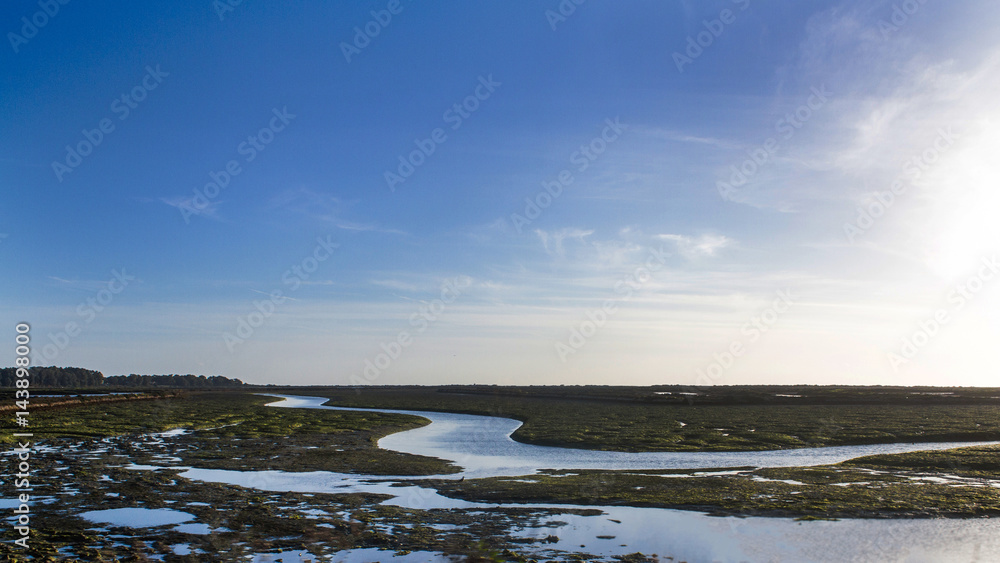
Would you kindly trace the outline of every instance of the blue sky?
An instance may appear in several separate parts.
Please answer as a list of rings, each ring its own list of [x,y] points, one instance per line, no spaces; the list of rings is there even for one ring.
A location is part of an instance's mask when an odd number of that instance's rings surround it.
[[[996,385],[993,351],[1000,329],[994,258],[998,241],[996,177],[999,7],[991,2],[730,1],[508,2],[444,5],[400,2],[242,3],[226,11],[209,1],[148,7],[132,3],[9,3],[2,9],[4,32],[0,135],[2,318],[31,323],[36,364],[85,366],[107,373],[218,373],[258,383],[736,384],[805,383]]]

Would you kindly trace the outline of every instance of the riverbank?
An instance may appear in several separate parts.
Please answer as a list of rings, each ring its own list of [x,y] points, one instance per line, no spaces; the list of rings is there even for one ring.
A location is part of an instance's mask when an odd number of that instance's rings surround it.
[[[1000,390],[992,388],[942,388],[779,386],[720,387],[692,389],[679,386],[637,387],[496,387],[488,386],[376,387],[355,388],[308,388],[284,393],[327,397],[337,406],[461,413],[512,418],[524,423],[513,432],[512,439],[528,444],[581,449],[635,452],[676,451],[744,451],[907,442],[1000,441]]]
[[[431,484],[441,494],[449,497],[478,502],[650,507],[686,510],[726,516],[756,516],[815,519],[860,518],[969,518],[1000,516],[1000,447],[989,446],[930,452],[876,456],[868,463],[862,458],[834,465],[814,467],[758,468],[646,471],[561,470],[513,477],[495,477],[462,481],[436,480]],[[956,458],[975,465],[948,464]]]
[[[188,430],[174,440],[185,463],[210,468],[302,471],[319,470],[388,475],[431,475],[453,473],[460,470],[449,462],[424,456],[416,456],[380,449],[376,443],[383,437],[430,424],[427,419],[409,415],[271,408],[266,406],[274,398],[242,392],[177,392],[140,401],[116,402],[91,401],[33,412],[32,432],[36,441],[84,440],[86,444],[97,446],[101,438],[153,434],[178,429]],[[143,451],[131,452],[127,442],[122,446],[134,456],[132,462],[143,464],[151,461]],[[0,424],[8,440],[15,431],[12,419],[4,419]]]

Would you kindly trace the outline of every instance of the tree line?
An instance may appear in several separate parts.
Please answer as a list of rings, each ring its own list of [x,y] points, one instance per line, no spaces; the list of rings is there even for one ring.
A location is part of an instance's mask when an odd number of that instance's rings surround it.
[[[136,374],[113,376],[105,376],[99,371],[73,367],[51,367],[29,367],[31,387],[64,388],[107,387],[142,388],[155,387],[184,388],[209,388],[238,387],[246,384],[240,380],[217,375],[211,376],[186,374],[152,375],[142,375]],[[0,387],[7,388],[15,387],[16,368],[9,368],[0,368]]]

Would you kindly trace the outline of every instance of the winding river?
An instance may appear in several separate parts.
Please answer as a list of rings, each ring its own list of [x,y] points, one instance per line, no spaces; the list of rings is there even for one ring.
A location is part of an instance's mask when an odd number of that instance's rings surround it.
[[[328,398],[276,395],[284,400],[269,405],[274,407],[342,410],[409,414],[429,419],[432,423],[423,427],[386,436],[377,443],[382,448],[405,453],[435,457],[452,461],[463,468],[463,472],[453,476],[471,478],[524,475],[534,473],[541,469],[682,469],[744,467],[787,467],[831,464],[866,455],[901,453],[916,451],[937,450],[992,443],[984,442],[902,443],[740,452],[627,452],[586,450],[532,445],[514,441],[510,436],[521,425],[521,421],[505,418],[463,414],[420,411],[352,408],[324,406]]]
[[[549,518],[551,526],[511,529],[513,535],[542,537],[556,535],[559,541],[535,548],[538,557],[558,557],[560,553],[580,551],[606,557],[639,552],[673,557],[675,561],[796,561],[841,561],[974,562],[1000,561],[1000,519],[859,519],[801,522],[786,518],[738,517],[713,517],[695,512],[665,509],[597,506],[603,516],[561,515]],[[871,445],[754,452],[700,452],[624,453],[544,447],[514,442],[509,436],[521,423],[511,419],[459,414],[401,410],[325,407],[326,398],[281,395],[272,407],[346,410],[411,414],[432,420],[430,425],[388,436],[378,442],[381,448],[451,460],[464,469],[462,473],[438,477],[448,478],[523,475],[542,469],[633,469],[731,467],[743,466],[772,467],[828,464],[863,455],[952,448],[977,444],[968,442]],[[415,486],[392,486],[405,478],[320,472],[240,471],[189,469],[181,477],[268,490],[329,493],[364,492],[396,495],[384,503],[420,509],[451,508],[487,510],[508,506],[545,508],[553,505],[504,505],[472,503],[443,497],[433,490]],[[344,552],[343,561],[367,561]]]

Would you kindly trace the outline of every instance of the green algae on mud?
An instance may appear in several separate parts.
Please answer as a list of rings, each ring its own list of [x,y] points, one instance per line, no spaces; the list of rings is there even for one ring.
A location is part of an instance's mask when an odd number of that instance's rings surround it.
[[[514,509],[508,514],[496,514],[488,518],[459,511],[437,510],[413,510],[378,504],[386,495],[267,492],[221,484],[196,482],[178,477],[176,470],[141,471],[122,468],[117,455],[102,456],[100,461],[71,456],[53,457],[53,463],[81,475],[70,491],[52,492],[58,502],[37,503],[32,509],[32,532],[28,551],[7,542],[0,543],[0,560],[13,562],[32,561],[83,560],[96,562],[161,560],[169,562],[245,561],[253,554],[272,553],[278,558],[283,550],[306,550],[320,560],[344,549],[371,548],[386,550],[388,554],[421,551],[446,552],[485,562],[484,554],[518,548],[507,535],[512,519],[527,513]],[[207,530],[189,533],[170,526],[130,527],[92,523],[76,515],[89,510],[129,507],[168,508],[192,514]],[[172,546],[185,543],[193,553],[185,556],[174,553]],[[443,525],[453,529],[444,532],[433,527]],[[527,557],[519,556],[508,560],[527,561]]]
[[[934,452],[922,451],[889,455],[873,455],[856,458],[840,463],[844,466],[857,466],[874,468],[891,471],[900,469],[914,471],[939,472],[953,475],[976,478],[1000,478],[1000,445],[986,445],[984,446],[974,446]]]
[[[770,395],[787,395],[768,405],[758,400],[762,392],[755,387],[703,391],[706,395],[717,392],[722,397],[691,405],[682,400],[668,401],[651,388],[630,388],[596,386],[541,388],[441,387],[302,388],[298,392],[330,398],[333,406],[437,411],[507,417],[524,422],[511,437],[524,443],[582,449],[628,451],[744,451],[902,442],[1000,441],[1000,391],[990,389],[954,390],[941,393],[969,393],[969,397],[931,394],[935,391],[922,390],[912,401],[906,389],[890,388],[875,402],[881,391],[863,387],[767,387]]]
[[[203,482],[182,477],[183,467],[142,468],[134,463],[182,463],[185,452],[198,450],[213,441],[241,440],[237,426],[205,431],[232,435],[207,437],[204,441],[189,440],[193,435],[133,434],[101,439],[48,439],[33,461],[34,491],[31,520],[32,530],[28,551],[8,542],[0,544],[0,561],[84,560],[97,562],[162,560],[168,562],[246,561],[251,555],[268,553],[277,559],[282,551],[303,550],[326,560],[341,550],[360,548],[386,550],[387,554],[423,551],[447,553],[473,561],[493,561],[499,553],[508,561],[530,561],[520,552],[537,540],[512,537],[511,530],[556,514],[593,512],[568,507],[560,510],[513,508],[492,511],[422,510],[380,505],[389,495],[364,493],[336,494],[263,491],[226,484]],[[154,527],[109,525],[87,521],[78,515],[86,511],[119,508],[171,509],[191,514],[197,531],[171,525]],[[265,435],[281,425],[269,419],[260,432]],[[173,546],[184,544],[192,553],[185,556],[174,553]]]
[[[649,388],[615,388],[589,387],[558,389],[513,388],[495,394],[443,387],[294,388],[295,392],[332,398],[331,405],[466,413],[513,418],[524,422],[511,437],[525,443],[586,449],[628,451],[743,451],[900,442],[969,441],[1000,440],[1000,400],[991,394],[1000,390],[955,390],[947,393],[968,393],[970,397],[932,394],[928,390],[912,396],[892,387],[881,403],[873,403],[871,397],[880,393],[868,388],[789,387],[768,389],[770,395],[813,394],[824,401],[815,405],[807,395],[800,399],[782,397],[777,404],[758,404],[763,391],[755,388],[720,391],[721,399],[700,398],[708,404],[667,401]],[[254,410],[256,426],[242,425],[241,433],[275,437],[302,424],[305,431],[332,432],[358,430],[343,418],[344,426],[309,424],[319,410],[297,417],[263,417],[259,411],[273,399],[251,395],[244,391],[204,393],[219,400],[192,400],[200,394],[182,398],[75,407],[70,417],[59,414],[63,409],[40,410],[33,414],[33,424],[41,427],[42,435],[77,436],[113,435],[141,430],[160,431],[178,427],[207,428],[247,422],[246,409]],[[397,421],[397,429],[413,428],[419,418],[366,413],[353,415],[356,422]],[[0,427],[10,427],[13,421],[3,420]]]
[[[409,415],[348,411],[293,409],[266,407],[276,398],[240,392],[191,392],[153,400],[78,405],[62,408],[42,409],[32,413],[31,428],[36,441],[67,439],[97,439],[111,436],[147,434],[181,428],[197,431],[178,438],[185,446],[176,453],[183,463],[216,469],[313,471],[318,470],[348,473],[391,475],[427,475],[453,473],[460,470],[448,461],[379,449],[376,442],[383,436],[429,424],[427,419]],[[136,452],[136,463],[151,462],[148,454]],[[4,419],[0,427],[13,432],[12,420]]]
[[[275,408],[263,406],[275,399],[241,393],[189,393],[174,398],[38,410],[32,426],[48,449],[38,457],[38,476],[50,480],[50,500],[34,506],[32,560],[55,560],[69,554],[88,561],[144,560],[152,554],[166,561],[244,561],[247,555],[302,548],[318,556],[350,548],[378,548],[400,553],[421,550],[458,554],[472,561],[529,561],[520,546],[547,541],[547,529],[528,539],[510,536],[509,530],[538,515],[574,511],[569,506],[553,511],[505,506],[488,511],[415,510],[377,504],[387,497],[373,494],[337,495],[269,492],[187,480],[170,467],[148,472],[125,468],[128,463],[244,469],[324,470],[375,474],[424,475],[456,470],[445,461],[378,450],[374,442],[382,435],[427,424],[424,418],[382,413]],[[955,450],[864,457],[834,466],[760,469],[746,468],[640,471],[563,470],[516,478],[420,481],[448,496],[497,503],[554,503],[670,507],[724,515],[794,516],[811,519],[846,517],[975,517],[1000,515],[1000,490],[985,481],[914,482],[915,478],[957,475],[973,479],[998,478],[997,447],[972,447]],[[99,507],[171,508],[193,514],[211,532],[193,535],[166,527],[139,529],[93,525],[75,515]],[[162,440],[150,434],[175,428],[196,430]],[[1,544],[0,555],[12,561],[26,560],[8,544]],[[198,552],[187,556],[174,554],[170,546],[185,543]],[[795,407],[783,425],[815,408]],[[648,432],[640,416],[621,421]],[[981,415],[973,409],[965,414],[969,423]],[[490,414],[513,416],[496,408]]]
[[[438,480],[433,485],[444,495],[470,501],[505,503],[556,503],[670,508],[696,511],[719,515],[794,517],[817,519],[844,518],[991,517],[1000,515],[1000,469],[996,464],[997,447],[971,447],[951,450],[870,456],[833,465],[812,467],[629,471],[593,470],[570,470],[546,471],[536,475],[474,479],[461,482]],[[965,461],[965,468],[950,464],[955,458]]]

